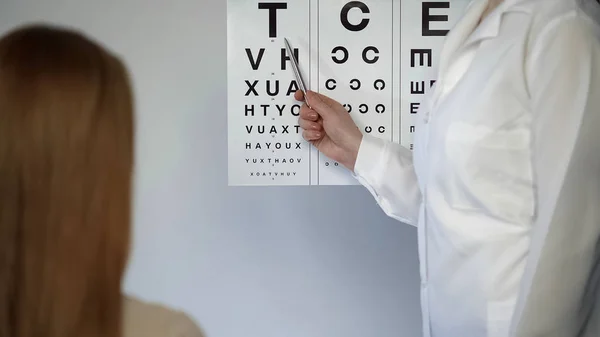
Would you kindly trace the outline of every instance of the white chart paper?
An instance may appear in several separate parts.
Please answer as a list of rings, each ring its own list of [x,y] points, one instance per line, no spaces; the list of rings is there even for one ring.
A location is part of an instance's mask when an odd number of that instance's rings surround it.
[[[228,148],[229,186],[331,185],[353,185],[357,183],[348,170],[317,151],[302,139],[302,131],[298,125],[298,114],[301,103],[294,99],[293,94],[298,88],[284,44],[284,38],[288,39],[295,53],[308,88],[332,97],[344,105],[363,132],[412,148],[412,135],[414,131],[414,114],[436,77],[436,67],[446,33],[460,17],[468,1],[372,0],[355,1],[339,0],[290,0],[286,1],[248,0],[228,0]]]

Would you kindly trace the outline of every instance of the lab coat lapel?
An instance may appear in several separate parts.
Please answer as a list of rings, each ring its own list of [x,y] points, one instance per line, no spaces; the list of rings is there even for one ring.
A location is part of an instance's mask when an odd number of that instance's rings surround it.
[[[483,13],[487,7],[488,0],[475,0],[469,4],[464,15],[455,26],[455,27],[451,29],[447,36],[443,46],[440,58],[439,72],[438,79],[442,81],[447,71],[449,66],[453,60],[454,55],[462,46],[467,38],[474,30],[476,28]]]
[[[506,12],[515,11],[520,11],[529,13],[530,9],[528,3],[532,0],[506,0],[502,3],[479,25],[479,22],[483,13],[486,9],[488,5],[488,0],[475,0],[467,6],[466,11],[463,17],[449,33],[442,49],[439,68],[438,80],[442,81],[454,59],[455,54],[468,45],[497,37],[500,31],[503,16]]]
[[[499,7],[486,18],[481,24],[469,37],[464,44],[465,47],[471,44],[479,42],[483,40],[493,38],[497,36],[499,32],[503,9]]]

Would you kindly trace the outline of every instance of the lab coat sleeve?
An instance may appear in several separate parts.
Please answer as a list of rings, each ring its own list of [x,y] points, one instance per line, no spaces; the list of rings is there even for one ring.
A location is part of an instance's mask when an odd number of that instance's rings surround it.
[[[421,201],[421,195],[413,165],[412,151],[398,144],[365,134],[361,143],[354,171],[354,176],[373,196],[382,209],[388,216],[407,224],[417,226],[419,209]]]
[[[533,113],[533,158],[537,205],[532,234],[531,248],[523,281],[521,296],[516,309],[517,324],[513,325],[513,337],[532,337],[536,336],[553,337],[600,336],[600,331],[579,334],[585,327],[586,320],[600,312],[600,303],[592,304],[598,297],[593,295],[600,276],[599,264],[600,255],[600,47],[591,34],[591,30],[576,15],[548,24],[533,43],[527,67],[527,74]],[[592,329],[589,323],[586,329]]]

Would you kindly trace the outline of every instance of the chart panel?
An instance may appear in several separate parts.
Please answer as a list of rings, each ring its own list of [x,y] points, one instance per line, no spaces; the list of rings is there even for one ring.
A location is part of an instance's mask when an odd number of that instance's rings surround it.
[[[303,72],[307,75],[309,70],[310,6],[309,1],[269,2],[238,0],[229,0],[228,7],[228,114],[229,181],[230,185],[310,185],[310,145],[302,139],[298,121],[300,105],[293,96],[298,86],[291,69],[290,58],[285,48],[284,38],[288,39],[293,47],[295,55]]]

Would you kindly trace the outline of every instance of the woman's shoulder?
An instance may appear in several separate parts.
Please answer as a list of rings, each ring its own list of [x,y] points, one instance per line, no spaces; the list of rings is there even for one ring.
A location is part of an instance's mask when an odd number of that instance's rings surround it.
[[[145,302],[135,298],[127,297],[124,301],[123,313],[124,317],[123,324],[123,337],[205,337],[201,330],[191,317],[184,313],[161,305]]]

